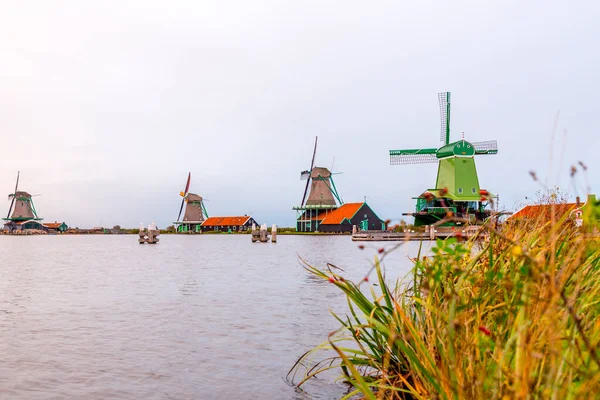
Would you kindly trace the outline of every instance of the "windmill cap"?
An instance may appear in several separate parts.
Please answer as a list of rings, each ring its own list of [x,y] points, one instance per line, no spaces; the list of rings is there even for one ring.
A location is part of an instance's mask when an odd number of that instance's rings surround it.
[[[314,167],[311,172],[311,178],[315,179],[316,178],[322,177],[323,178],[327,178],[331,176],[331,173],[328,168],[322,167]]]
[[[473,144],[465,140],[461,140],[456,142],[451,143],[440,148],[436,153],[437,158],[442,158],[454,156],[463,157],[470,157],[475,155],[475,148]]]

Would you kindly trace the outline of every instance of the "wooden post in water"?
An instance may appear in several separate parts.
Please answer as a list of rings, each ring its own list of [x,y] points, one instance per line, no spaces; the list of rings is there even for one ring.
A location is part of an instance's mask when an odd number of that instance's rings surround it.
[[[276,243],[277,241],[277,225],[275,224],[272,225],[271,235],[271,239],[272,243]]]
[[[269,241],[269,236],[266,224],[261,225],[260,228],[256,229],[258,228],[253,224],[253,226],[251,234],[251,238],[252,242],[256,242],[259,241],[264,243]],[[276,227],[274,224],[275,230],[275,236],[276,234]]]
[[[268,235],[267,226],[266,224],[262,224],[260,228],[260,240],[261,242],[265,242],[268,241]]]
[[[255,224],[253,222],[252,226],[251,235],[251,240],[253,243],[257,241],[259,237],[259,233]]]
[[[158,237],[160,232],[153,220],[153,222],[148,226],[147,230],[144,228],[142,223],[141,225],[140,223],[139,236],[138,242],[141,244],[149,243],[150,244],[155,244],[159,241]]]
[[[147,233],[147,243],[151,244],[155,244],[159,241],[158,237],[160,232],[159,231],[154,221],[148,226]]]
[[[139,234],[139,238],[138,240],[139,244],[145,244],[146,242],[145,234],[145,230],[142,223],[140,225]]]

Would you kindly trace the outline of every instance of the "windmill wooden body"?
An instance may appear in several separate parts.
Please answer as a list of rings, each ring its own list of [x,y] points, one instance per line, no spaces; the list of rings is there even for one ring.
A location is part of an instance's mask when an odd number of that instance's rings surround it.
[[[344,204],[338,192],[333,179],[333,174],[328,168],[315,166],[315,159],[318,141],[318,137],[316,137],[310,169],[301,172],[301,179],[306,180],[305,189],[300,206],[293,207],[297,212],[297,231],[302,232],[312,232],[319,231],[319,223],[328,214]]]
[[[491,215],[490,203],[496,196],[481,188],[475,164],[475,156],[498,154],[497,141],[470,142],[463,139],[450,143],[450,92],[438,94],[441,119],[441,141],[443,145],[437,149],[433,148],[394,150],[390,150],[390,164],[395,165],[431,163],[438,163],[437,181],[434,188],[428,189],[416,198],[417,202],[415,212],[402,214],[414,216],[416,226],[430,225],[442,221],[442,225],[452,225],[465,222],[455,222],[460,219],[470,224],[476,224],[481,223]],[[449,216],[454,217],[455,221],[449,220]]]
[[[42,219],[38,215],[33,202],[32,195],[25,191],[18,190],[20,172],[18,172],[14,192],[8,195],[8,197],[11,202],[8,210],[7,217],[2,219],[5,221],[5,229],[12,231],[17,229],[27,221],[41,221]],[[37,226],[42,224],[33,224]]]
[[[174,223],[176,226],[178,232],[201,232],[201,224],[209,217],[205,206],[203,197],[196,194],[188,192],[191,181],[191,172],[190,172],[186,183],[185,190],[179,193],[182,198],[180,210],[177,219]],[[181,215],[183,210],[185,204],[185,211],[183,219],[181,221]]]

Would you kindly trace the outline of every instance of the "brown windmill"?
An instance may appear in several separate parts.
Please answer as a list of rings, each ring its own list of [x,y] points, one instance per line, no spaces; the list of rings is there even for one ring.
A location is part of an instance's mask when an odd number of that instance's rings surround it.
[[[204,205],[204,199],[200,196],[196,194],[188,192],[191,181],[191,172],[190,172],[186,183],[185,190],[180,193],[182,200],[180,209],[177,220],[174,224],[177,225],[177,232],[201,232],[200,225],[208,218],[208,214]],[[185,204],[185,211],[183,220],[180,219],[183,210]]]
[[[332,174],[327,168],[321,167],[313,167],[310,173],[310,177],[307,181],[307,187],[309,182],[311,187],[309,196],[304,204],[309,205],[315,205],[336,206],[336,197],[341,204],[338,194],[333,183]]]
[[[18,190],[20,172],[18,172],[16,180],[15,191],[8,196],[11,201],[7,216],[4,220],[9,229],[14,229],[16,225],[25,221],[39,221],[43,218],[39,218],[32,199],[33,196],[27,192]]]
[[[318,231],[319,223],[323,216],[336,209],[344,203],[338,193],[333,180],[333,174],[328,168],[315,166],[315,159],[318,140],[316,136],[310,170],[301,171],[301,179],[307,179],[301,205],[292,208],[298,212],[297,221],[297,231],[306,232]],[[310,186],[310,194],[308,191]]]

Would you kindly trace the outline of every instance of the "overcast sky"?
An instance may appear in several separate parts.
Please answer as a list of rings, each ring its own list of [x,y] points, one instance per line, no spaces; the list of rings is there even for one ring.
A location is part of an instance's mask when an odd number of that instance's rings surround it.
[[[253,214],[258,221],[292,227],[296,214],[291,208],[301,202],[304,182],[299,180],[300,171],[309,168],[314,136],[319,135],[317,166],[334,167],[337,188],[346,202],[362,201],[365,196],[379,217],[397,219],[415,206],[412,197],[435,185],[436,165],[389,166],[388,149],[437,146],[439,142],[438,92],[452,91],[452,138],[476,141],[498,139],[499,155],[477,158],[481,186],[500,195],[501,206],[512,210],[540,187],[528,175],[529,169],[574,193],[567,169],[581,159],[588,165],[591,191],[600,191],[599,129],[600,9],[599,1],[406,1],[372,2],[334,1],[0,1],[0,6],[0,193],[12,193],[17,170],[21,170],[20,188],[34,194],[39,216],[81,227],[119,225],[133,227],[155,220],[162,228],[176,219],[187,173],[192,172],[191,191],[206,197],[210,215]]]

